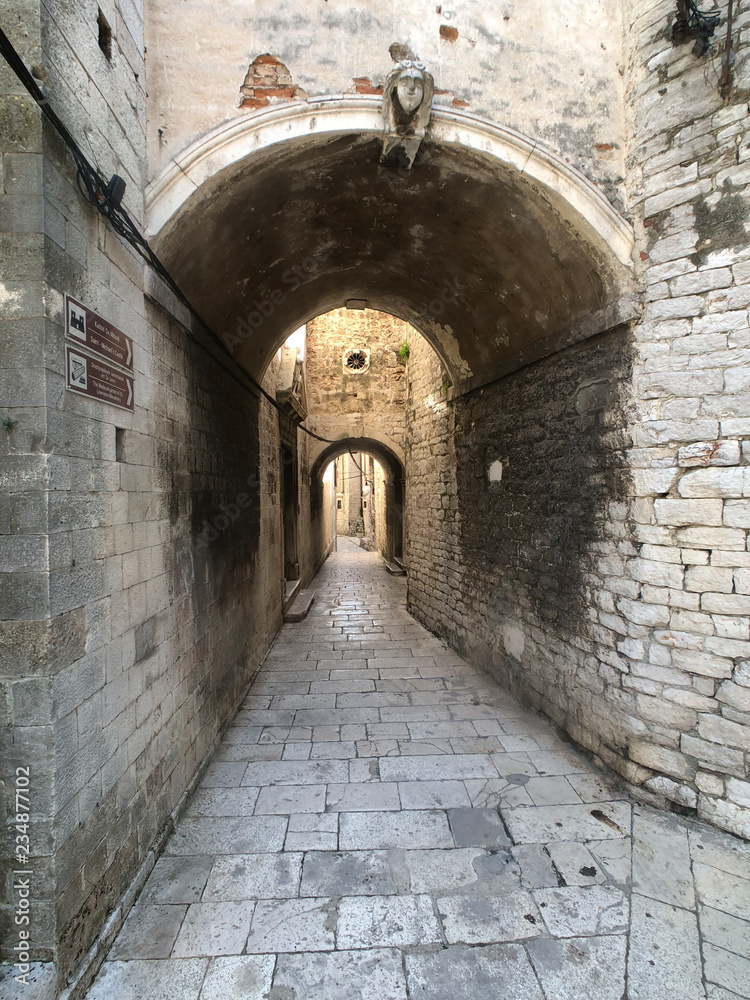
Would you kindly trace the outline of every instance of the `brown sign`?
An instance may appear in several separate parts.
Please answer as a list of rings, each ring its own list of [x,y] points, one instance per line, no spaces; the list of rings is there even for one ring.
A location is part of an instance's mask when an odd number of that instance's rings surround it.
[[[92,352],[131,371],[133,370],[133,341],[118,329],[71,297],[66,294],[65,299],[66,327],[66,336]]]
[[[132,411],[134,410],[134,379],[109,364],[66,345],[66,388],[72,391]]]

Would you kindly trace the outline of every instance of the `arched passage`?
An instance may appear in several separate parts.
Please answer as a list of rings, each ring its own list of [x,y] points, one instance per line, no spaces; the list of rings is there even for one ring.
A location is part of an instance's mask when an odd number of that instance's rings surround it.
[[[347,437],[328,445],[320,444],[320,450],[314,454],[312,466],[312,475],[316,478],[320,477],[329,463],[349,451],[361,451],[372,455],[381,465],[390,479],[403,479],[404,470],[403,459],[403,452],[395,442],[389,442],[368,437]]]
[[[327,467],[340,456],[349,454],[364,453],[374,458],[383,470],[385,525],[384,555],[387,560],[403,557],[405,472],[402,460],[396,452],[396,446],[389,446],[380,441],[370,438],[358,438],[353,437],[340,440],[323,448],[314,460],[311,470],[311,483],[315,489],[322,490],[322,477]]]
[[[632,375],[632,231],[600,191],[560,158],[531,139],[460,112],[436,109],[412,171],[382,167],[379,100],[343,97],[272,109],[217,129],[176,159],[148,192],[149,227],[159,255],[245,368],[260,379],[286,336],[317,316],[344,307],[389,313],[424,335],[409,356],[404,447],[408,480],[409,608],[437,634],[526,694],[583,741],[618,743],[632,722],[626,710],[612,723],[607,706],[581,724],[583,708],[601,694],[601,680],[579,652],[596,644],[591,625],[591,572],[610,540],[611,503],[627,496],[625,387]],[[314,475],[301,488],[317,489]],[[523,366],[520,377],[500,381]]]
[[[409,321],[430,341],[456,382],[486,372],[546,338],[569,335],[575,325],[585,323],[589,332],[612,326],[612,311],[631,288],[629,261],[633,240],[630,228],[595,187],[561,159],[532,140],[462,112],[437,110],[413,171],[398,171],[379,165],[381,123],[378,99],[361,97],[318,101],[269,110],[220,127],[177,157],[148,190],[149,227],[161,254],[196,304],[252,373],[260,374],[283,338],[311,317],[355,299]]]

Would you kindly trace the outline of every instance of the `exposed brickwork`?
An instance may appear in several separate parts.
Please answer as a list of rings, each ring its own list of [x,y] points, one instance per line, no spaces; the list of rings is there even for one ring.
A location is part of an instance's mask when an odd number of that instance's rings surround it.
[[[361,94],[365,94],[382,95],[383,91],[383,86],[382,84],[375,86],[368,77],[359,77],[353,78],[353,82],[356,93]]]
[[[255,109],[269,105],[272,101],[302,99],[307,95],[300,87],[294,85],[290,72],[281,60],[269,53],[257,56],[250,66],[240,91],[240,108]]]

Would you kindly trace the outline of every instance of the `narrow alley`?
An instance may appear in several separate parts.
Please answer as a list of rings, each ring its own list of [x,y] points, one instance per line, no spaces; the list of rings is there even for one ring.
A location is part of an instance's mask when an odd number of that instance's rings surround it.
[[[750,845],[701,823],[637,805],[535,712],[526,711],[484,675],[454,654],[407,613],[405,580],[387,575],[381,558],[344,537],[312,584],[317,596],[306,621],[284,626],[87,996],[89,1000],[466,1000],[721,1000],[748,996],[750,946],[742,920],[750,920]]]

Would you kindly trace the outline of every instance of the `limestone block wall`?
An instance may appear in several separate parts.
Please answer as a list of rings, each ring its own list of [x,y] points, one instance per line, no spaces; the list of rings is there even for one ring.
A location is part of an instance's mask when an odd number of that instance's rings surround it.
[[[622,401],[618,387],[629,380],[630,332],[622,329],[524,369],[484,389],[453,400],[447,400],[439,364],[419,354],[409,360],[409,385],[417,401],[424,392],[432,407],[410,406],[410,435],[407,466],[407,539],[409,604],[417,616],[466,655],[542,709],[586,745],[613,742],[615,733],[631,724],[602,676],[592,602],[599,558],[605,553],[617,558],[618,546],[626,540],[625,505],[614,500],[627,497],[627,474],[624,470]],[[491,465],[502,469],[490,479]]]
[[[333,506],[334,478],[332,470],[328,480],[314,479],[311,474],[312,454],[316,442],[300,429],[297,429],[298,493],[298,540],[300,563],[300,578],[304,587],[311,581],[332,549],[333,535]]]
[[[30,835],[34,860],[32,957],[56,961],[61,985],[72,975],[120,897],[154,846],[266,651],[281,621],[278,416],[233,370],[229,362],[80,196],[71,159],[2,65],[3,155],[2,415],[9,421],[0,434],[3,496],[0,502],[0,674],[4,818],[12,808],[15,767],[30,766],[33,792]],[[18,8],[16,43],[29,62],[48,72],[47,93],[61,117],[106,175],[117,172],[128,180],[125,203],[137,221],[143,217],[145,99],[141,8],[125,2],[101,5],[111,29],[111,59],[98,46],[97,7]],[[134,339],[135,409],[132,413],[65,391],[63,297],[66,291],[98,312]],[[4,948],[13,948],[11,892],[6,879],[0,933]],[[11,829],[3,825],[3,855],[7,871]]]
[[[322,504],[320,517],[322,538],[324,542],[324,559],[328,556],[332,550],[334,533],[335,501],[335,487],[333,470],[329,470],[328,476],[323,479]]]
[[[405,558],[408,568],[408,597],[410,610],[433,631],[448,638],[454,645],[459,645],[467,632],[471,617],[463,614],[460,519],[458,508],[454,437],[455,429],[455,407],[449,403],[443,387],[443,370],[437,355],[421,337],[412,344],[407,367],[407,432],[405,474]]]
[[[344,309],[331,311],[308,322],[306,344],[307,396],[309,418],[306,425],[321,435],[334,440],[344,437],[374,437],[379,440],[385,438],[398,446],[403,444],[405,395],[404,365],[397,352],[403,343],[419,336],[409,324],[387,314],[369,309]],[[348,370],[343,367],[344,353],[350,348],[362,348],[369,351],[369,367],[360,373]]]
[[[348,525],[347,495],[344,490],[344,478],[345,456],[339,456],[335,463],[336,467],[337,513],[336,517],[337,523],[337,533],[342,534],[346,533]],[[340,509],[338,505],[339,500],[341,504]]]
[[[51,954],[55,941],[54,898],[50,883],[54,830],[54,778],[46,764],[54,748],[50,714],[51,688],[48,663],[62,668],[83,652],[84,634],[82,614],[63,615],[49,623],[49,554],[46,542],[47,516],[46,489],[65,480],[67,469],[37,445],[46,438],[46,402],[44,284],[45,232],[42,174],[44,139],[37,109],[3,61],[0,65],[0,388],[0,570],[0,618],[13,619],[0,625],[0,885],[0,941],[16,944],[19,930],[28,930],[43,956]],[[23,866],[15,861],[16,778],[31,782],[33,777],[36,856],[41,886],[30,927],[18,927],[13,923],[16,898],[11,871]],[[41,29],[39,3],[18,0],[3,11],[5,33],[23,38],[30,62],[41,62]]]
[[[349,495],[349,514],[348,535],[362,537],[366,534],[362,495],[363,478],[361,470],[362,458],[361,454],[355,453],[355,460],[360,463],[360,469],[355,466],[354,461],[350,461],[348,467],[348,476],[347,491]]]
[[[637,328],[633,390],[634,448],[630,455],[636,499],[630,511],[638,555],[624,565],[638,599],[635,606],[625,594],[616,608],[629,632],[643,628],[640,645],[620,644],[624,669],[641,677],[633,686],[640,711],[661,728],[650,732],[647,747],[640,740],[630,746],[630,756],[659,774],[646,783],[678,802],[695,806],[703,817],[744,836],[750,836],[750,785],[747,780],[750,745],[750,682],[747,669],[750,634],[747,537],[749,500],[746,438],[750,432],[750,326],[750,241],[748,234],[750,155],[747,106],[750,3],[734,2],[734,87],[725,103],[717,90],[720,58],[695,57],[689,45],[671,46],[666,31],[672,20],[671,3],[651,1],[631,4],[628,95],[631,138],[628,157],[628,177],[637,241],[636,265],[646,289],[643,321]],[[722,26],[713,41],[720,50],[726,37]]]
[[[750,4],[736,3],[734,89],[723,103],[710,62],[671,42],[672,2],[632,3],[628,26],[628,189],[637,242],[634,264],[645,294],[642,322],[601,336],[446,405],[439,403],[440,372],[417,354],[409,362],[410,393],[427,392],[433,409],[410,405],[407,453],[410,605],[423,620],[551,716],[577,740],[656,800],[689,810],[744,837],[750,835],[748,628],[747,539],[748,329],[750,267],[748,241],[747,37]],[[429,457],[449,463],[453,436],[458,470],[456,481],[429,466]],[[502,478],[489,479],[491,463],[501,462]]]
[[[386,482],[382,468],[376,460],[373,464],[373,491],[371,503],[371,517],[373,528],[372,532],[375,546],[380,553],[385,556],[388,548],[386,511],[387,503],[393,501],[393,492],[392,485]]]

